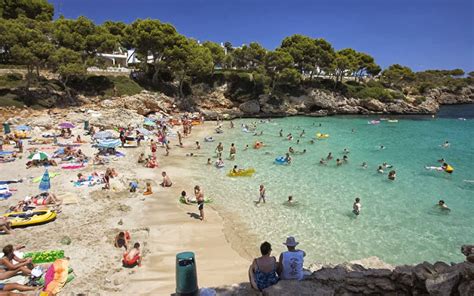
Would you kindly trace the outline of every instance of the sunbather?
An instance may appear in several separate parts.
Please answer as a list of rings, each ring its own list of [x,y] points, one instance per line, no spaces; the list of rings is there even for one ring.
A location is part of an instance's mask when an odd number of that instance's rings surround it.
[[[136,266],[141,266],[141,259],[140,244],[137,242],[130,251],[124,253],[122,263],[124,267],[132,268]]]
[[[0,260],[0,270],[21,272],[22,274],[27,276],[31,275],[31,270],[33,269],[32,260],[31,258],[25,259],[21,259],[17,257],[14,253],[15,249],[14,249],[13,245],[9,244],[4,247],[3,250],[4,256]],[[19,263],[13,264],[13,260]]]
[[[55,194],[47,192],[42,193],[32,197],[27,197],[25,198],[25,202],[30,202],[35,205],[37,206],[42,205],[60,205],[62,202]]]
[[[6,234],[11,234],[12,230],[11,227],[11,223],[12,222],[8,221],[7,217],[0,217],[0,231],[1,231]],[[1,265],[0,268],[1,270]]]

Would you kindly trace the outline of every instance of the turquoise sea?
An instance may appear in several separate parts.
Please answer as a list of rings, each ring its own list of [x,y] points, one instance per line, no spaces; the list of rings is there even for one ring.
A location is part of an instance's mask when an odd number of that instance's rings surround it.
[[[377,125],[369,125],[368,121],[379,118],[373,117],[338,116],[321,118],[295,117],[276,119],[263,123],[255,119],[234,120],[235,128],[230,130],[228,121],[224,123],[225,133],[212,135],[217,141],[203,144],[203,150],[216,161],[214,149],[219,141],[224,144],[225,169],[207,168],[205,176],[199,177],[207,194],[214,197],[217,205],[239,216],[261,241],[267,240],[278,245],[289,235],[293,235],[301,242],[300,247],[308,252],[307,262],[335,263],[375,256],[391,264],[410,264],[425,261],[435,262],[439,260],[456,262],[464,260],[459,248],[463,244],[474,243],[474,183],[464,180],[474,180],[474,119],[416,117],[398,117],[398,123],[383,121]],[[253,177],[230,178],[225,175],[235,163],[241,168],[253,167],[257,170]],[[274,164],[274,159],[285,154],[290,146],[297,151],[308,150],[305,154],[293,155],[293,163],[287,166]],[[454,174],[425,170],[425,166],[440,166],[437,160],[443,158],[454,167]],[[392,164],[398,178],[394,181],[387,180],[388,168],[383,175],[376,172],[377,167],[384,162]],[[259,184],[264,184],[267,191],[267,203],[256,207]],[[250,124],[257,121],[257,132],[264,131],[262,136],[242,132],[241,124]],[[350,150],[348,163],[337,167],[334,159],[342,157],[344,147]],[[362,210],[359,216],[352,214],[352,205],[356,197],[361,198]],[[231,143],[235,143],[238,149],[235,161],[227,160]],[[330,152],[335,156],[326,167],[319,165],[319,160]],[[444,200],[452,211],[448,212],[434,207],[440,198]],[[258,150],[251,148],[256,140],[264,142],[266,146]],[[329,139],[314,140],[317,132],[329,134]],[[284,204],[290,194],[298,202],[292,206]],[[448,117],[457,111],[445,111],[439,114]],[[440,147],[446,140],[452,144],[448,149]],[[286,140],[287,133],[293,133],[293,141]],[[368,169],[361,168],[361,162],[367,162]],[[279,129],[283,129],[284,137],[279,137]],[[299,134],[304,130],[306,135],[300,138]],[[379,145],[384,145],[386,149],[381,150]],[[248,144],[250,149],[242,150]]]

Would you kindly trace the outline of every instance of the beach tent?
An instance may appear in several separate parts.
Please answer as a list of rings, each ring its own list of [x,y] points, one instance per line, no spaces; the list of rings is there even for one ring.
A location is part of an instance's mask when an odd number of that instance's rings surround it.
[[[32,129],[28,126],[24,125],[18,125],[20,126],[16,126],[15,129],[15,130],[22,131],[29,131]]]
[[[71,129],[75,127],[74,124],[73,124],[69,122],[62,122],[64,123],[60,123],[59,126],[58,124],[59,128],[64,129]]]
[[[49,159],[49,155],[41,151],[39,151],[32,153],[28,158],[28,159],[33,160],[45,160]]]
[[[48,170],[46,170],[41,180],[39,185],[39,189],[43,191],[47,191],[51,188],[50,179],[50,178]]]
[[[96,133],[95,133],[93,137],[95,139],[101,140],[113,138],[113,133],[110,131],[100,131]]]
[[[106,139],[108,140],[103,140],[98,142],[97,147],[100,148],[115,148],[121,145],[121,141],[117,139]]]

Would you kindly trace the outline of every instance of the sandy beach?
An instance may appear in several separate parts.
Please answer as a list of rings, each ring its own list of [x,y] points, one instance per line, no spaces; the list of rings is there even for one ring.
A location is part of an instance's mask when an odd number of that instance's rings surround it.
[[[159,148],[157,154],[160,168],[150,169],[137,164],[138,155],[142,152],[149,153],[149,146],[142,142],[142,147],[131,149],[118,149],[127,155],[122,158],[116,158],[107,166],[90,165],[78,170],[66,170],[50,166],[49,172],[60,172],[58,176],[51,179],[51,191],[66,200],[56,220],[47,224],[17,229],[10,235],[0,235],[1,244],[26,245],[25,251],[56,250],[62,248],[71,259],[70,264],[73,268],[76,278],[64,287],[62,294],[75,293],[85,293],[89,295],[168,295],[175,292],[175,255],[183,251],[193,251],[196,255],[199,287],[210,287],[247,281],[247,270],[251,255],[240,246],[245,243],[233,235],[232,224],[225,223],[217,211],[207,204],[205,208],[205,222],[197,219],[199,213],[196,205],[179,204],[178,198],[182,189],[192,195],[195,172],[187,165],[190,158],[184,155],[191,152],[197,153],[194,142],[211,133],[214,126],[210,122],[194,128],[190,137],[184,139],[184,148],[177,147],[172,139],[170,155],[165,157],[165,149]],[[52,145],[31,146],[25,144],[25,153],[14,162],[1,164],[0,180],[24,179],[22,183],[11,184],[10,188],[15,189],[13,196],[7,200],[0,201],[0,210],[4,212],[26,196],[40,193],[37,184],[32,179],[43,175],[44,167],[26,169],[27,149],[34,147],[52,154]],[[125,269],[121,263],[122,251],[113,247],[113,240],[120,230],[129,230],[133,241],[141,242],[144,257],[141,268]],[[111,180],[111,190],[102,190],[101,186],[89,187],[74,187],[72,182],[78,173],[85,175],[95,172],[103,172],[108,167],[115,168],[119,176]],[[161,188],[161,171],[166,171],[173,182],[172,188]],[[152,182],[154,194],[144,197],[143,193],[146,181]],[[139,181],[139,190],[135,193],[128,192],[128,183],[133,180]],[[96,149],[84,144],[79,147],[88,156],[92,156]],[[205,157],[195,157],[192,161],[202,161],[205,168]],[[73,134],[83,134],[83,129],[75,128]],[[237,251],[232,248],[229,240],[234,240]],[[70,239],[71,244],[63,244],[66,237]],[[10,146],[4,146],[4,150],[10,150]],[[40,136],[36,131],[32,137]],[[82,137],[88,141],[90,137]]]

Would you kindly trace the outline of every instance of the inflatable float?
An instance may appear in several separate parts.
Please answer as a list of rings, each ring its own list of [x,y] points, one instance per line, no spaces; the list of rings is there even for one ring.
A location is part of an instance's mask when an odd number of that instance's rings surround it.
[[[48,210],[31,210],[33,211],[21,212],[15,212],[4,214],[3,216],[8,218],[9,222],[11,222],[13,227],[19,227],[30,226],[49,222],[55,220],[56,216],[57,216],[56,212]]]
[[[386,122],[393,123],[398,123],[398,120],[389,120]]]
[[[371,120],[373,121],[368,121],[368,124],[373,125],[379,124],[381,122],[377,120]]]
[[[259,141],[255,142],[254,147],[254,149],[261,149],[259,148],[263,147],[263,143],[261,142],[257,142]]]
[[[214,138],[211,136],[207,136],[209,137],[205,137],[204,140],[206,142],[214,142]]]
[[[277,157],[274,162],[276,163],[274,164],[284,165],[288,164],[287,159],[286,161],[286,157],[282,156],[278,157]]]
[[[243,170],[242,170],[235,173],[231,170],[227,175],[227,176],[232,177],[250,177],[255,173],[255,169],[251,168]]]
[[[317,133],[316,136],[317,139],[324,139],[329,138],[329,134],[327,134]]]
[[[217,168],[221,168],[225,167],[225,164],[224,163],[220,164],[216,163],[215,166]]]

